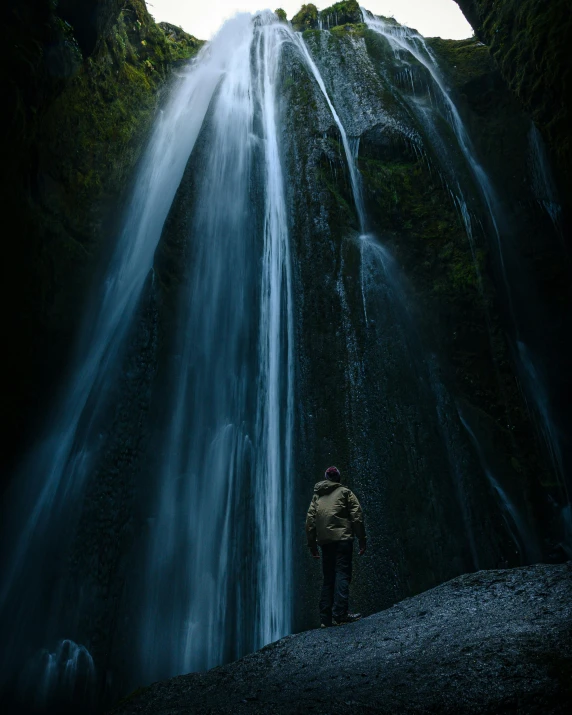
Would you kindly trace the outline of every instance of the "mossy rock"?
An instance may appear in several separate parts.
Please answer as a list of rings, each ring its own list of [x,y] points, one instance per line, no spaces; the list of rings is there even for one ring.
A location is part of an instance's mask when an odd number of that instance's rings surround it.
[[[77,40],[71,15],[59,16],[59,5],[21,0],[5,20],[4,60],[0,65],[6,102],[14,108],[4,140],[3,163],[4,176],[3,209],[7,233],[18,238],[5,244],[4,262],[7,273],[2,283],[9,299],[2,302],[7,306],[19,305],[18,312],[8,306],[2,322],[13,339],[5,357],[14,388],[10,390],[4,406],[17,438],[8,440],[18,449],[18,437],[59,378],[93,277],[109,236],[116,230],[113,217],[128,193],[132,175],[173,68],[197,53],[202,43],[173,25],[157,26],[142,0],[103,3],[92,21],[97,31],[95,41],[87,31],[81,45]]]
[[[460,89],[469,82],[479,78],[484,74],[495,70],[488,48],[475,38],[460,40],[450,40],[439,38],[429,38],[427,43],[434,52],[444,73],[456,87]]]
[[[480,40],[487,45],[503,77],[514,94],[519,99],[547,140],[560,168],[564,185],[563,194],[568,194],[572,185],[572,64],[570,60],[570,42],[572,38],[572,17],[569,0],[553,0],[549,3],[532,0],[456,0],[475,30]]]
[[[319,15],[317,7],[313,4],[304,4],[296,15],[292,19],[292,26],[295,31],[304,31],[310,29],[318,29],[318,19]]]
[[[355,0],[348,0],[336,3],[320,12],[320,18],[324,27],[328,28],[350,24],[358,24],[363,22],[362,14],[359,3]]]
[[[281,8],[279,8],[274,11],[274,13],[278,18],[281,22],[287,22],[287,15],[285,11]]]
[[[333,36],[341,39],[342,37],[347,36],[357,38],[364,37],[367,29],[366,25],[362,23],[349,23],[332,27],[330,31]]]

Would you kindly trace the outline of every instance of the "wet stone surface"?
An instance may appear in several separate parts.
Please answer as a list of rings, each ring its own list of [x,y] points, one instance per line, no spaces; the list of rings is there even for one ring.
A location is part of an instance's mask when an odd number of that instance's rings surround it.
[[[428,713],[500,713],[539,714],[572,712],[572,562],[562,565],[540,565],[511,570],[486,571],[465,575],[354,624],[290,636],[236,662],[207,672],[182,676],[139,690],[113,710],[113,715],[139,715],[203,713]]]

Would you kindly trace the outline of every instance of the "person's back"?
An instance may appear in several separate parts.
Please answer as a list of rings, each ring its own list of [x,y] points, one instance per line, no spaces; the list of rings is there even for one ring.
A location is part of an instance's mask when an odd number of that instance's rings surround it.
[[[311,554],[316,558],[321,557],[317,546],[321,549],[324,581],[320,601],[320,615],[322,627],[358,620],[359,615],[348,613],[349,586],[351,581],[354,536],[359,539],[360,555],[366,551],[366,539],[362,511],[359,502],[351,490],[340,483],[340,474],[336,467],[330,467],[325,474],[325,479],[316,484],[306,520],[306,531]]]

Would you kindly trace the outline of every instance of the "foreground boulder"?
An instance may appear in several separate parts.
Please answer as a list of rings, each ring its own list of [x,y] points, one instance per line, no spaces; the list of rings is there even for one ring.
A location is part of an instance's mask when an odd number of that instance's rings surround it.
[[[572,562],[562,565],[540,565],[512,570],[488,571],[462,576],[354,624],[290,636],[236,662],[204,673],[177,677],[136,692],[113,711],[114,715],[167,713],[173,715],[192,713],[425,713],[503,713],[572,713]]]

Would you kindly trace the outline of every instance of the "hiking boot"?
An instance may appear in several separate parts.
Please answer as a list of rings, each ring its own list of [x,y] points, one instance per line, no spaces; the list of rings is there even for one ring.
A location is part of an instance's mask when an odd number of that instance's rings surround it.
[[[348,613],[343,616],[333,619],[333,623],[336,625],[342,625],[347,623],[351,623],[361,619],[361,614],[352,613]]]

